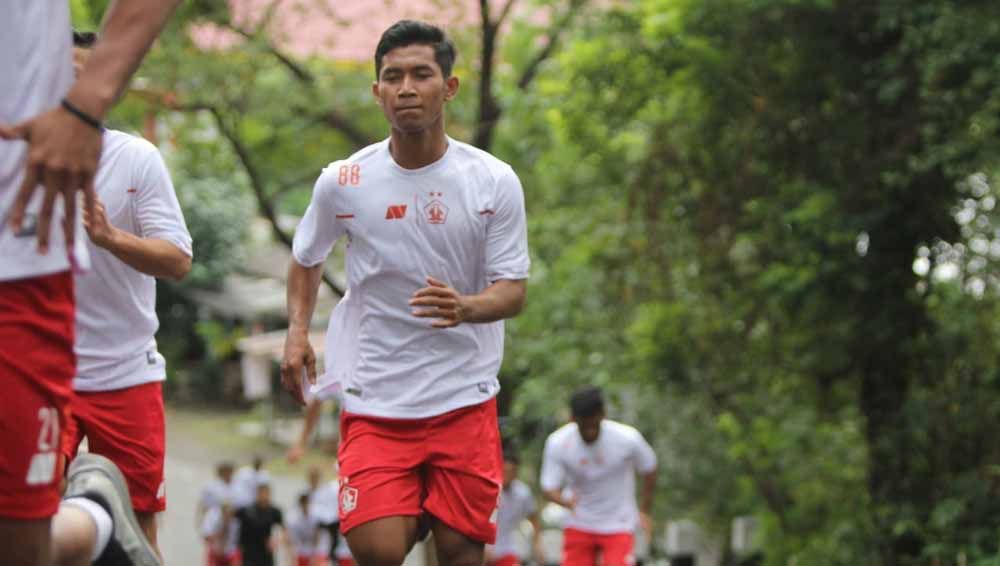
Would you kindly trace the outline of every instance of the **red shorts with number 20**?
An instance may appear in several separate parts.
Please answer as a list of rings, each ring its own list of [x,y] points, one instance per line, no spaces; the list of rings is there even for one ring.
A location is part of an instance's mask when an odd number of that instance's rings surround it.
[[[71,396],[76,363],[73,350],[75,307],[72,275],[69,271],[46,276],[0,282],[0,414],[0,518],[29,520],[46,518],[55,514],[60,500],[61,469],[58,463],[62,427],[65,423],[65,408]]]
[[[340,466],[340,528],[345,534],[358,525],[385,517],[431,515],[459,533],[479,542],[493,543],[496,535],[495,517],[502,480],[502,453],[495,398],[481,404],[462,408],[437,416],[424,419],[391,419],[343,413],[341,417],[342,439],[338,455]]]

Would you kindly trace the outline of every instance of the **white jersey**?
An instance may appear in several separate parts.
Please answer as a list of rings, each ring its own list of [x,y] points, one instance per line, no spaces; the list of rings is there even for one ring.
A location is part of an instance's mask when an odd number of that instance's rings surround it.
[[[206,510],[222,506],[224,503],[233,504],[233,487],[231,483],[227,483],[217,478],[203,488],[199,497],[199,504],[201,508]]]
[[[125,388],[165,379],[165,361],[157,350],[154,335],[158,327],[155,278],[135,270],[108,251],[93,244],[85,234],[92,263],[92,270],[75,276],[77,374],[73,387],[79,391],[105,391]],[[98,198],[104,204],[109,222],[114,227],[140,237],[166,240],[188,256],[192,254],[191,239],[167,169],[157,148],[144,139],[121,132],[108,130],[104,135],[103,148],[95,185]]]
[[[217,555],[221,554],[230,556],[236,553],[238,549],[239,527],[239,520],[232,516],[227,525],[224,525],[223,514],[221,507],[217,506],[209,509],[203,519],[200,529],[201,536],[206,538],[211,537],[215,538],[215,544],[211,551]]]
[[[516,534],[522,522],[536,511],[535,501],[530,489],[527,485],[518,480],[513,480],[508,488],[501,491],[496,526],[496,539],[493,549],[494,556],[498,557],[510,555],[519,555],[520,551],[517,541]]]
[[[490,400],[500,390],[497,376],[503,355],[504,321],[482,324],[465,324],[446,330],[431,328],[432,319],[414,317],[408,302],[415,291],[426,286],[428,275],[445,282],[462,294],[477,294],[499,279],[516,280],[528,278],[529,266],[523,193],[519,179],[509,165],[472,146],[449,139],[445,156],[427,166],[412,170],[402,168],[391,157],[388,140],[367,147],[346,160],[329,165],[317,181],[309,207],[296,232],[293,249],[295,261],[306,267],[322,264],[339,238],[347,235],[347,294],[333,311],[327,337],[326,372],[313,392],[341,391],[344,410],[357,414],[396,418],[426,418]]]
[[[71,33],[68,2],[64,0],[4,0],[0,20],[0,124],[14,125],[57,106],[72,84]],[[64,215],[62,199],[57,199],[50,231],[49,253],[41,256],[37,251],[37,240],[34,222],[42,201],[41,191],[37,191],[29,206],[25,224],[17,235],[9,228],[8,219],[14,198],[22,182],[26,164],[27,142],[0,140],[0,266],[0,281],[40,276],[68,270],[73,265],[84,269],[88,264],[84,233],[78,216],[76,220],[77,245],[71,254],[66,250],[62,219]]]
[[[546,440],[541,475],[541,487],[545,490],[568,488],[577,500],[575,508],[563,526],[594,533],[633,532],[638,525],[638,512],[635,493],[635,473],[646,474],[656,469],[657,461],[654,451],[636,428],[604,418],[597,441],[589,445],[584,442],[575,423],[567,424],[551,434]]]
[[[324,554],[321,543],[322,533],[319,522],[312,514],[304,514],[299,511],[292,515],[286,527],[291,544],[297,556],[313,556],[319,554]]]
[[[232,482],[232,501],[235,508],[241,508],[250,506],[256,501],[258,486],[266,484],[270,484],[271,478],[270,474],[265,470],[255,470],[251,467],[247,466],[239,469],[234,475]]]

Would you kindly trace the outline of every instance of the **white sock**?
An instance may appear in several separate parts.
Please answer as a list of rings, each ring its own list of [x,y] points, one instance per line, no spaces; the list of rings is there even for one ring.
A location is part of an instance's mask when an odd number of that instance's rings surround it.
[[[103,552],[107,545],[113,533],[113,525],[112,518],[102,506],[94,501],[85,497],[74,497],[63,500],[63,504],[72,505],[84,511],[91,517],[95,524],[97,533],[96,540],[91,558],[91,562],[95,561]]]

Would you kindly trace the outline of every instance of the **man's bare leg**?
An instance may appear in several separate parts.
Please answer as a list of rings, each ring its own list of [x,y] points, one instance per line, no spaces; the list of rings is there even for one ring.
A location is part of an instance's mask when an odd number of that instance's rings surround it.
[[[4,562],[13,566],[48,566],[50,559],[50,542],[51,538],[50,519],[32,520],[20,520],[0,518],[0,548],[4,549]]]
[[[418,518],[411,516],[398,516],[379,519],[365,523],[352,529],[346,536],[347,541],[356,561],[359,566],[398,566],[402,564],[406,556],[416,543],[418,528]]]
[[[471,539],[456,531],[439,520],[433,518],[432,525],[433,538],[438,559],[438,563],[444,566],[482,566],[484,562],[484,543]]]
[[[57,566],[87,566],[91,564],[98,535],[96,524],[87,512],[73,505],[63,504],[53,518],[51,526],[51,549],[52,563]]]

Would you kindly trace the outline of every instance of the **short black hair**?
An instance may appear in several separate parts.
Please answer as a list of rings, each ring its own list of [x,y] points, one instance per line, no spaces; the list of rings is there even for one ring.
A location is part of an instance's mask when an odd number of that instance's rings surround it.
[[[571,413],[573,418],[584,418],[591,417],[604,412],[604,399],[602,389],[596,386],[586,386],[575,391],[570,398],[570,403]]]
[[[404,47],[415,44],[428,45],[433,49],[436,62],[440,67],[445,78],[450,77],[457,55],[455,46],[442,29],[429,23],[411,20],[400,20],[388,28],[382,35],[377,46],[374,58],[376,75],[376,82],[379,78],[384,56],[393,49]]]
[[[298,496],[297,500],[299,505],[305,505],[309,503],[310,499],[310,494],[307,492],[303,492]]]
[[[97,33],[90,31],[82,31],[74,29],[72,32],[73,46],[81,48],[90,48],[97,42]]]

